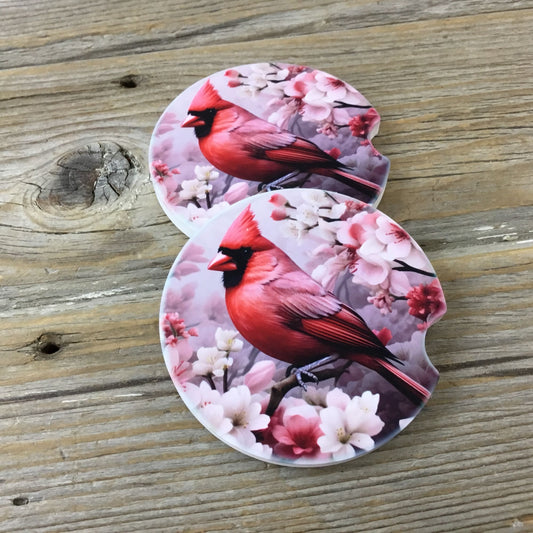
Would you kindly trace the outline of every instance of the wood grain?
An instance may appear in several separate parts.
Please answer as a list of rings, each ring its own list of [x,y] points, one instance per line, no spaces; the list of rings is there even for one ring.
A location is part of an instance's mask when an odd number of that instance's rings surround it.
[[[0,276],[1,385],[0,410],[0,531],[293,531],[474,531],[533,531],[531,383],[533,198],[532,180],[533,2],[482,1],[288,2],[285,6],[256,2],[123,2],[82,4],[69,0],[0,4],[3,22],[0,37]],[[391,176],[380,208],[405,226],[426,251],[442,280],[449,308],[446,317],[428,332],[427,350],[442,376],[432,401],[411,426],[378,451],[340,466],[301,470],[273,466],[242,456],[214,438],[196,421],[178,397],[162,362],[157,331],[159,301],[167,272],[186,238],[169,222],[159,206],[147,175],[147,147],[154,124],[168,103],[193,81],[229,66],[272,59],[286,60],[327,70],[358,87],[380,111],[383,124],[375,146],[391,159]]]

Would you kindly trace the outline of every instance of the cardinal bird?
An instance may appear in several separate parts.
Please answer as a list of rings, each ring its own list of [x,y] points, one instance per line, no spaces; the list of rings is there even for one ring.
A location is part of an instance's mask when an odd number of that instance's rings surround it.
[[[282,250],[262,235],[249,205],[231,225],[221,242],[218,253],[208,265],[209,270],[222,271],[227,310],[234,325],[246,340],[267,355],[297,367],[297,378],[300,385],[304,387],[302,375],[313,377],[311,370],[340,358],[358,363],[379,373],[412,401],[417,404],[425,403],[430,398],[430,392],[395,366],[403,363],[389,351],[367,325],[361,316],[326,290],[293,262]]]
[[[312,143],[260,118],[241,107],[221,98],[208,79],[192,100],[188,111],[189,115],[182,123],[181,127],[193,127],[201,150],[206,159],[215,167],[223,172],[238,178],[268,184],[272,187],[300,173],[314,173],[337,179],[357,189],[370,198],[376,197],[381,191],[381,186],[350,173],[350,169]]]

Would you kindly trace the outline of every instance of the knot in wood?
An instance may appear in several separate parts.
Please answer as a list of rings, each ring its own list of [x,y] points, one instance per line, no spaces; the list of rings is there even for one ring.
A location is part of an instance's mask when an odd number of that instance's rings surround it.
[[[42,187],[36,200],[39,207],[44,210],[50,207],[71,208],[87,208],[94,205],[109,203],[119,198],[131,185],[135,173],[139,170],[139,166],[132,154],[124,148],[113,142],[95,142],[70,152],[61,157],[56,163],[56,167],[51,173],[51,179]]]

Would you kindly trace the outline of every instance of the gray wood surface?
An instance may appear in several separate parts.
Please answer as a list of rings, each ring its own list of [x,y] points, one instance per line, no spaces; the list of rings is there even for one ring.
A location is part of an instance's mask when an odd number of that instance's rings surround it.
[[[245,0],[220,3],[171,1],[79,2],[72,0],[0,3],[0,335],[0,531],[194,531],[344,531],[533,531],[532,370],[533,130],[533,2],[497,0],[451,2],[386,0],[265,3]],[[383,117],[376,148],[391,159],[391,175],[380,208],[405,226],[427,253],[442,280],[449,311],[428,333],[427,350],[442,375],[433,399],[412,425],[385,446],[357,460],[337,466],[306,470],[269,465],[242,455],[218,441],[197,422],[178,397],[164,367],[157,332],[159,301],[167,272],[186,239],[163,214],[147,176],[147,147],[156,119],[175,96],[197,79],[230,66],[273,59],[305,64],[328,71],[353,84],[371,100]]]

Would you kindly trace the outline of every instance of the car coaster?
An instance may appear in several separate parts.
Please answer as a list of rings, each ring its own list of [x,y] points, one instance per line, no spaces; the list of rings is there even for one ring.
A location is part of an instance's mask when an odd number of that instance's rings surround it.
[[[171,269],[163,293],[160,316],[160,335],[166,367],[185,404],[205,427],[225,443],[250,456],[273,463],[294,466],[320,466],[345,461],[364,454],[388,441],[413,419],[429,399],[439,377],[425,350],[425,330],[446,312],[442,288],[427,257],[406,231],[379,210],[344,195],[312,189],[290,189],[260,194],[232,205],[205,226],[185,245]]]
[[[245,65],[218,72],[195,83],[178,96],[167,108],[159,119],[152,136],[149,153],[151,176],[159,202],[173,223],[190,237],[212,217],[236,202],[259,192],[298,187],[317,188],[342,193],[374,205],[379,201],[388,176],[389,160],[378,152],[370,142],[378,129],[380,117],[364,96],[348,84],[324,72],[303,66],[280,63],[262,63]]]

